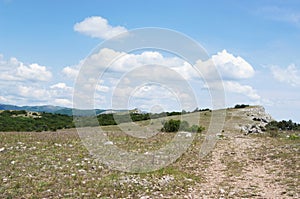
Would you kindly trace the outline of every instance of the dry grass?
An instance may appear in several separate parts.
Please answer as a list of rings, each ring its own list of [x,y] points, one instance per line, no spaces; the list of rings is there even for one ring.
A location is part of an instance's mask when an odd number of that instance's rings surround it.
[[[267,190],[263,189],[272,183],[276,194],[277,189],[280,193],[275,197],[284,198],[295,198],[299,196],[299,140],[290,140],[283,137],[279,138],[270,138],[266,136],[243,136],[235,127],[248,121],[234,112],[237,110],[228,109],[223,135],[219,140],[213,152],[204,158],[199,159],[199,153],[206,131],[201,134],[197,134],[190,148],[175,162],[163,169],[153,172],[141,174],[127,173],[111,170],[106,166],[94,159],[83,145],[75,129],[52,132],[30,133],[22,132],[0,133],[0,198],[139,198],[149,196],[149,198],[200,198],[204,197],[209,198],[223,197],[230,198],[261,198],[266,196]],[[103,128],[115,144],[124,150],[142,152],[158,149],[173,139],[174,133],[160,133],[148,139],[134,138],[122,132],[116,126],[108,126]],[[208,128],[211,112],[202,112],[200,116],[200,125]],[[137,125],[159,128],[161,121],[154,120],[150,122],[141,122]],[[194,113],[187,116],[192,118],[198,113]],[[255,171],[260,172],[261,176],[255,176]],[[251,179],[255,183],[247,183]]]

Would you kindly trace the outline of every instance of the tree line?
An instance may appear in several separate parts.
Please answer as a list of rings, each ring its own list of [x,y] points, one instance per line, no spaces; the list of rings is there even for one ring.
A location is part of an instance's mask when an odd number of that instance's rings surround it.
[[[77,121],[76,125],[81,127],[94,126],[99,126],[116,125],[121,123],[134,122],[165,117],[169,116],[180,115],[190,113],[185,111],[179,111],[156,113],[138,113],[116,114],[111,113],[109,114],[103,114],[97,115],[97,120],[95,121],[94,117],[90,116],[79,116],[75,117],[63,114],[49,113],[44,112],[40,113],[32,112],[30,116],[28,111],[22,110],[13,111],[5,110],[0,113],[0,132],[19,131],[34,131],[38,132],[45,131],[55,131],[61,129],[75,128],[74,120]],[[197,109],[192,112],[208,111],[209,109]],[[196,128],[195,126],[190,128]]]

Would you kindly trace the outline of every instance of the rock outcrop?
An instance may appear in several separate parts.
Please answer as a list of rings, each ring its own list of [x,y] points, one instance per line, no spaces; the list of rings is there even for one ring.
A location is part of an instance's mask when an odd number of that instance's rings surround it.
[[[263,133],[265,130],[266,132],[266,125],[270,122],[274,120],[265,110],[264,107],[260,106],[256,106],[247,108],[241,110],[240,113],[250,121],[248,124],[240,126],[241,131],[246,135],[254,133],[258,133],[256,134]]]

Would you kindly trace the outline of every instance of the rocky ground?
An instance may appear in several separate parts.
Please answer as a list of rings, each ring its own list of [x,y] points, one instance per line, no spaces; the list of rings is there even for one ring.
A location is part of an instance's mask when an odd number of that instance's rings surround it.
[[[217,143],[211,152],[206,157],[200,157],[199,152],[207,132],[197,134],[190,148],[178,160],[167,167],[157,171],[139,174],[114,171],[98,162],[92,157],[82,144],[75,130],[67,130],[56,132],[30,133],[0,133],[0,198],[140,198],[144,199],[151,198],[300,198],[300,171],[300,141],[288,139],[287,133],[283,132],[277,137],[270,137],[267,132],[262,132],[266,122],[273,119],[263,111],[263,107],[252,107],[244,109],[228,109],[223,130],[217,133]],[[153,137],[144,142],[139,139],[131,139],[119,133],[112,133],[110,137],[114,144],[132,151],[139,151],[152,148],[158,148],[162,145],[160,141],[169,142],[173,134],[164,134]],[[209,120],[210,112],[202,113],[201,125]],[[107,127],[106,131],[116,131],[111,127]]]
[[[225,126],[224,137],[218,141],[208,160],[208,167],[203,171],[205,181],[197,185],[195,190],[187,197],[192,198],[300,198],[300,185],[299,181],[300,173],[300,159],[299,154],[300,142],[290,142],[283,138],[271,138],[265,135],[268,133],[260,131],[264,128],[266,123],[272,120],[271,116],[265,113],[263,107],[258,107],[233,111],[229,111]],[[257,130],[250,132],[250,128],[244,127],[252,127]],[[247,124],[244,120],[248,120]],[[244,130],[249,129],[249,131]]]

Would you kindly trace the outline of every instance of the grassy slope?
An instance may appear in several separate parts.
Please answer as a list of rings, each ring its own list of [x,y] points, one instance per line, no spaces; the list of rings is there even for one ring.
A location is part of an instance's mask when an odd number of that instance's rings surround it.
[[[0,198],[117,198],[139,198],[144,195],[153,198],[194,198],[215,198],[219,197],[234,198],[260,198],[264,197],[283,198],[297,198],[299,193],[299,140],[289,140],[283,137],[279,138],[271,138],[267,136],[245,136],[241,134],[237,127],[250,121],[237,110],[229,109],[227,115],[223,135],[212,152],[204,158],[199,158],[199,151],[206,132],[196,135],[192,145],[187,152],[174,163],[167,167],[158,171],[142,174],[133,174],[110,170],[107,166],[101,164],[91,157],[81,142],[75,129],[53,132],[31,133],[0,133]],[[158,149],[173,138],[174,134],[168,133],[159,134],[148,139],[140,139],[131,137],[122,132],[115,126],[106,126],[102,128],[108,133],[111,140],[119,147],[129,151],[141,152]],[[147,125],[154,130],[160,128],[161,122],[160,120],[146,121],[140,122],[139,125]],[[208,128],[211,112],[201,112],[200,124]],[[192,120],[196,116],[191,114],[187,116]],[[125,125],[123,129],[132,128]],[[173,116],[170,118],[177,118],[180,116]]]

